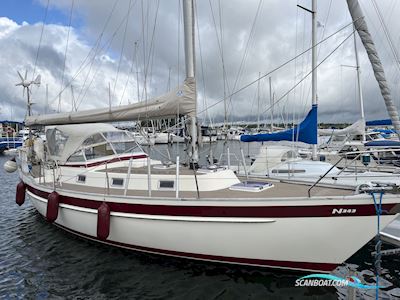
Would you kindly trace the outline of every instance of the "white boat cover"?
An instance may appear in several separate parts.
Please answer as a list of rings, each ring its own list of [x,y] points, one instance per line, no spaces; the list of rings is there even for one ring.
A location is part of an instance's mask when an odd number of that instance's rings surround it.
[[[69,157],[78,149],[87,138],[98,133],[123,131],[116,128],[109,124],[96,123],[98,124],[81,124],[63,125],[49,126],[45,128],[47,145],[49,152],[50,158],[62,164],[66,162]]]
[[[374,72],[375,77],[378,83],[383,97],[385,102],[386,108],[391,119],[394,127],[398,135],[400,134],[400,122],[398,113],[395,105],[392,99],[391,92],[386,80],[384,70],[373,41],[366,22],[362,11],[360,6],[358,0],[347,0],[348,8],[355,26],[368,55],[370,61]]]
[[[318,129],[318,135],[321,136],[333,136],[354,135],[361,135],[365,133],[365,122],[362,118],[351,125],[345,128],[341,129]]]
[[[48,125],[77,124],[86,123],[108,122],[129,121],[137,121],[149,119],[175,117],[178,113],[182,115],[188,115],[193,116],[196,112],[196,86],[194,78],[187,78],[183,84],[174,90],[166,94],[147,101],[121,106],[108,108],[103,108],[74,112],[42,115],[30,116],[25,119],[25,125],[29,126]]]

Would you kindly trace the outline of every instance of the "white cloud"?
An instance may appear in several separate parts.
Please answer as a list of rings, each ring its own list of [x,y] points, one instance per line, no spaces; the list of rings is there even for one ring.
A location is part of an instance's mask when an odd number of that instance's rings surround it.
[[[0,38],[4,38],[5,37],[14,31],[18,26],[15,22],[5,17],[0,17]]]

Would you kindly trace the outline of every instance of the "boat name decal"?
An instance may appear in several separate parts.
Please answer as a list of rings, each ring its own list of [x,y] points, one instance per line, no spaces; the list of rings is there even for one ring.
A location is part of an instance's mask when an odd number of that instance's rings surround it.
[[[338,208],[340,209],[334,208],[332,211],[333,216],[335,214],[352,214],[356,213],[356,209]]]

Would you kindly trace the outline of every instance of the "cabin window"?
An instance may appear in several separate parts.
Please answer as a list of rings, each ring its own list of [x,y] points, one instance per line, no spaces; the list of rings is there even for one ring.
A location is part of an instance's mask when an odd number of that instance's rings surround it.
[[[86,176],[84,175],[78,175],[77,181],[80,183],[85,183],[86,181]]]
[[[80,150],[71,155],[67,161],[68,162],[85,162],[85,158],[82,151]]]
[[[112,178],[112,185],[115,186],[123,186],[124,180],[125,179],[119,178]]]
[[[175,181],[164,180],[160,180],[159,183],[159,189],[166,189],[171,190],[169,189],[174,189]]]

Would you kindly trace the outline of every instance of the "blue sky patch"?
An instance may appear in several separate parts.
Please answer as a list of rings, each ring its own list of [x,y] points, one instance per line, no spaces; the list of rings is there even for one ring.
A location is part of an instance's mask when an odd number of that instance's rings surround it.
[[[25,21],[31,24],[39,22],[43,22],[45,14],[45,6],[40,3],[36,0],[1,0],[1,17],[7,17],[20,24]],[[68,25],[69,21],[69,17],[68,12],[61,11],[51,6],[51,0],[47,17],[46,24],[57,24]],[[81,27],[82,19],[77,17],[76,11],[73,12],[72,27]]]

